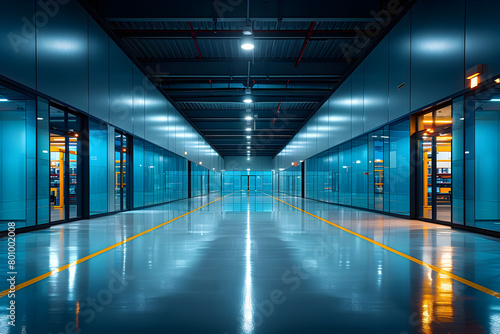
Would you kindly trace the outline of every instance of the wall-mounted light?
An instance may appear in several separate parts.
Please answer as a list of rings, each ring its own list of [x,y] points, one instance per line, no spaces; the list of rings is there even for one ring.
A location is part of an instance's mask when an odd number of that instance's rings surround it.
[[[251,136],[246,136],[247,139],[251,139]]]
[[[202,161],[199,161],[199,165],[202,165]]]
[[[250,149],[252,147],[248,146],[247,145],[247,149]]]
[[[186,151],[185,150],[184,155],[187,155],[189,153]]]
[[[470,79],[470,87],[471,89],[476,88],[479,84],[479,76],[476,76]]]
[[[247,171],[250,171],[252,169],[247,169]]]
[[[0,98],[0,102],[8,102],[9,100],[4,98]]]
[[[495,83],[500,84],[500,78],[496,78],[498,79],[495,79]]]
[[[478,64],[466,70],[466,76],[467,80],[470,80],[470,87],[473,88],[477,87],[480,81],[479,82],[479,77],[483,72],[483,64]]]

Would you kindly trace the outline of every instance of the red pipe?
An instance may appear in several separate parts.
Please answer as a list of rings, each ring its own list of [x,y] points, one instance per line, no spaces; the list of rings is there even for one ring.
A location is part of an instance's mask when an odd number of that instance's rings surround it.
[[[195,44],[197,50],[199,55],[199,58],[202,59],[202,55],[198,44],[197,41],[196,35],[195,33],[192,25],[190,21],[189,24],[191,30],[191,34]]]
[[[316,22],[312,22],[308,30],[308,32],[305,40],[301,51],[298,59],[295,65],[296,69],[298,67],[303,55],[307,45],[313,32],[313,30],[316,24]]]

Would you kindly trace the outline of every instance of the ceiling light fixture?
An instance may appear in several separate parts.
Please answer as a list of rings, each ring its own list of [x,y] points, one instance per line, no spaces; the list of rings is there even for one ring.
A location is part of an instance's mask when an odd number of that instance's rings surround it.
[[[248,21],[244,29],[243,30],[243,37],[242,39],[241,48],[245,50],[250,50],[254,49],[255,46],[253,40],[253,32],[251,22]]]
[[[0,102],[8,102],[9,100],[4,98],[0,98]]]
[[[253,102],[254,101],[250,98],[246,98],[242,101],[245,103],[249,104]]]
[[[253,40],[254,39],[250,36],[246,36],[242,39],[242,43],[241,48],[248,51],[253,50],[255,47]]]
[[[251,131],[253,129],[250,128],[246,128],[246,131]]]
[[[251,139],[251,136],[246,136],[247,139]]]
[[[247,116],[246,115],[245,120],[249,121],[253,119],[252,118],[251,116]]]

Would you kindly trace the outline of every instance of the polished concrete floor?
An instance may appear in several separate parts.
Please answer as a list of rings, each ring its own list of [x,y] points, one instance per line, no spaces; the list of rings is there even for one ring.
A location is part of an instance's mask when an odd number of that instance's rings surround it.
[[[406,254],[494,291],[500,292],[500,240],[424,222],[406,220],[284,195],[276,195],[279,199],[359,234],[354,235],[259,192],[233,194],[138,237],[99,254],[95,253],[199,207],[221,196],[200,197],[142,210],[55,226],[49,229],[17,235],[17,285],[92,254],[87,260],[41,279],[16,292],[16,327],[8,326],[7,317],[8,296],[0,298],[0,333],[221,333],[382,333],[386,334],[429,333],[500,333],[500,299],[407,259],[400,254]],[[7,277],[7,238],[0,240],[0,272]],[[380,243],[402,253],[398,254],[383,248]],[[3,278],[0,287],[3,291],[9,287]],[[362,235],[374,241],[363,240]]]

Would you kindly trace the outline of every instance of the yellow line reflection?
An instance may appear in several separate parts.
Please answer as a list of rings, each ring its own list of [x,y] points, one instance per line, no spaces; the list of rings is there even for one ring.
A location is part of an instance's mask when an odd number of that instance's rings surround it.
[[[231,193],[208,203],[195,209],[149,229],[126,239],[119,242],[94,253],[79,259],[75,261],[53,270],[32,279],[20,284],[16,286],[15,290],[17,291],[53,275],[60,272],[84,262],[90,259],[122,245],[139,237],[151,232],[172,222],[178,219],[188,215],[203,208],[220,200],[233,194]],[[4,297],[9,293],[9,289],[0,292],[0,298]]]
[[[500,293],[463,278],[443,269],[408,255],[362,235],[339,225],[294,206],[282,200],[267,194],[265,195],[296,209],[300,211],[325,222],[344,231],[360,238],[374,244],[411,261],[434,271],[440,274],[450,278],[467,285],[473,288],[488,294],[499,299],[500,299]]]

